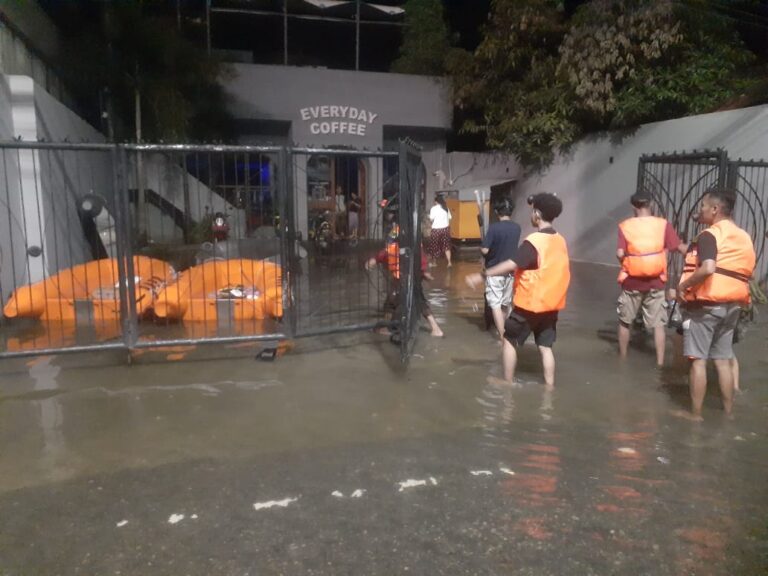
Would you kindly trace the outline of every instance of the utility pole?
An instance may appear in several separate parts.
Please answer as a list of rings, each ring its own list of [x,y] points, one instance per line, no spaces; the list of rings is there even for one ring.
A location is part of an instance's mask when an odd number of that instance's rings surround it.
[[[283,0],[283,33],[284,55],[284,65],[287,66],[288,64],[288,21],[287,0]]]
[[[356,51],[355,70],[359,72],[360,43],[360,0],[356,0]]]

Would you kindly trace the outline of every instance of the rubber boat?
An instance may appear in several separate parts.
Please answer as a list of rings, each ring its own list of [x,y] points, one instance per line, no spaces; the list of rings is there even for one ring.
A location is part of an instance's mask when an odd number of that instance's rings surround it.
[[[17,288],[3,308],[4,315],[9,318],[36,318],[46,321],[75,321],[85,313],[89,319],[97,323],[114,322],[120,318],[120,305],[117,258],[96,260],[61,271],[45,280]],[[152,306],[155,292],[166,283],[175,278],[176,274],[172,266],[162,260],[136,255],[133,259],[135,278],[134,296],[138,315],[144,315]]]
[[[195,322],[209,322],[261,320],[268,317],[279,318],[283,315],[281,267],[271,262],[248,259],[220,259],[205,262],[182,272],[174,283],[165,286],[156,297],[153,310],[157,317]]]

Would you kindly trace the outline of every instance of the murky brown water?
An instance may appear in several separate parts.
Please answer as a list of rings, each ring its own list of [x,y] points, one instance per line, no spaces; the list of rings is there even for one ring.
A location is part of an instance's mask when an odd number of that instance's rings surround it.
[[[765,382],[768,335],[765,322],[753,327],[738,348],[744,392],[737,398],[735,422],[723,419],[715,386],[708,394],[703,425],[672,418],[670,410],[688,405],[685,369],[668,351],[667,369],[655,371],[651,339],[633,346],[627,363],[615,355],[615,270],[576,264],[568,309],[562,314],[555,351],[558,363],[556,391],[544,391],[536,348],[530,343],[519,356],[520,389],[489,387],[485,377],[500,372],[499,348],[482,327],[482,295],[465,287],[461,278],[476,265],[460,261],[450,272],[440,267],[426,293],[448,337],[434,340],[424,331],[408,372],[400,368],[396,349],[383,336],[355,334],[298,342],[293,350],[273,363],[254,361],[247,346],[225,350],[149,352],[134,365],[104,366],[100,358],[42,358],[2,363],[0,380],[0,574],[32,573],[215,574],[403,574],[760,574],[768,568],[768,456],[768,387]],[[295,504],[259,515],[250,504],[302,494]],[[166,518],[184,507],[188,517],[172,533]],[[353,510],[347,498],[353,489],[365,490]],[[186,533],[192,507],[198,516],[193,533]],[[424,481],[424,485],[398,489],[405,480]],[[246,539],[262,552],[250,554]],[[183,355],[184,362],[163,361]]]

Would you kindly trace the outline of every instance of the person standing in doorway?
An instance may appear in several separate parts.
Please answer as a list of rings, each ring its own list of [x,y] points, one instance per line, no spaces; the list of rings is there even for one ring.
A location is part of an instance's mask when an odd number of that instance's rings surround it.
[[[441,193],[435,196],[433,207],[430,209],[429,218],[431,225],[430,243],[429,252],[431,257],[436,261],[444,254],[448,263],[448,267],[451,267],[451,243],[450,226],[451,214],[447,207],[444,196]]]
[[[344,192],[342,186],[338,185],[336,188],[335,197],[335,212],[334,216],[335,220],[335,232],[339,237],[344,238],[346,227],[346,202]]]
[[[515,273],[513,310],[505,325],[502,352],[503,378],[488,377],[489,383],[512,385],[517,362],[517,350],[532,332],[541,355],[546,387],[553,388],[555,380],[555,360],[552,349],[556,338],[556,328],[559,311],[565,307],[567,291],[570,281],[569,258],[566,241],[553,227],[552,222],[562,213],[562,202],[554,194],[539,193],[528,198],[528,203],[532,206],[531,223],[536,229],[521,245],[514,260],[509,259],[479,273],[471,274],[465,278],[468,285],[473,288],[481,284],[484,279],[490,276],[502,276]]]
[[[356,240],[358,236],[359,220],[359,215],[362,205],[361,200],[355,192],[352,192],[347,206],[348,214],[348,229],[350,237]]]
[[[617,258],[622,266],[617,280],[622,287],[617,310],[619,318],[618,337],[620,357],[626,359],[630,337],[630,327],[641,309],[645,328],[653,330],[657,366],[663,366],[665,353],[667,316],[665,292],[667,277],[667,251],[677,251],[684,255],[688,245],[681,241],[669,222],[652,214],[650,194],[640,190],[629,199],[634,211],[634,216],[620,223],[618,229]]]
[[[708,358],[713,360],[717,371],[724,410],[729,417],[732,413],[734,388],[733,357],[733,338],[742,307],[751,303],[749,283],[755,267],[756,256],[752,240],[748,233],[736,225],[731,217],[735,206],[736,194],[729,190],[714,188],[706,192],[699,205],[698,222],[710,226],[698,235],[687,253],[682,277],[677,290],[677,297],[683,308],[683,353],[690,361],[689,383],[691,398],[691,413],[676,411],[675,414],[695,421],[703,421],[702,410],[707,384],[706,366]]]
[[[516,256],[522,228],[515,222],[511,221],[511,216],[514,208],[511,200],[505,197],[497,201],[494,205],[494,210],[500,221],[490,224],[481,246],[481,252],[485,259],[485,269],[491,268],[507,260],[514,260]],[[504,327],[505,321],[511,308],[513,289],[513,274],[508,274],[501,276],[487,276],[485,282],[485,293],[486,301],[492,312],[494,323],[503,344]]]

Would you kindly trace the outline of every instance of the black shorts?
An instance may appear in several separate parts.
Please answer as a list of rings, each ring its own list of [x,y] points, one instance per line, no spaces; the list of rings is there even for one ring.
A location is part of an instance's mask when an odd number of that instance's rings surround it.
[[[551,348],[556,340],[556,326],[558,318],[558,311],[538,313],[530,312],[519,308],[515,308],[505,323],[505,332],[504,337],[512,344],[518,346],[523,345],[529,335],[533,332],[536,345]]]

